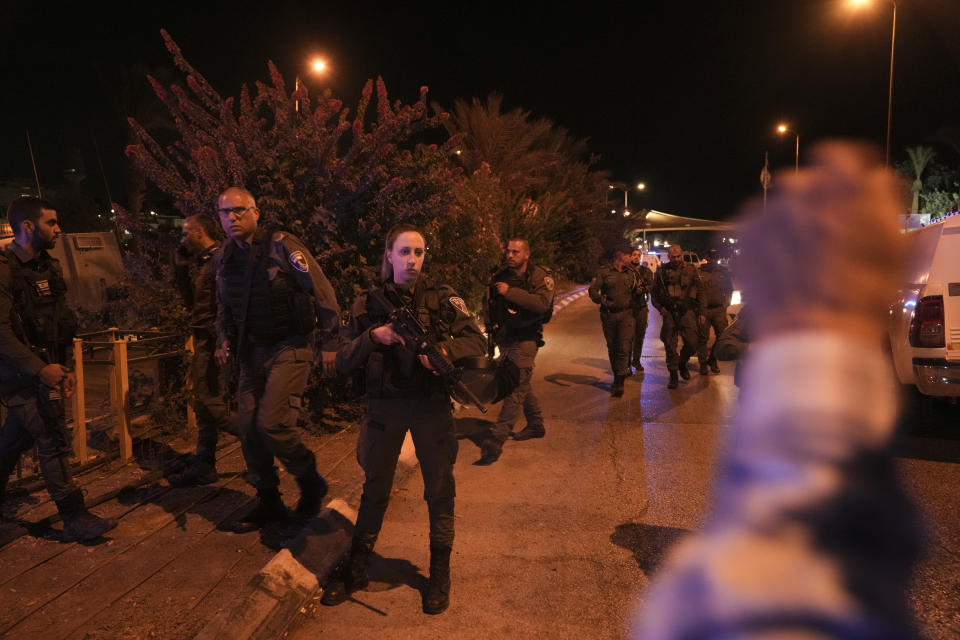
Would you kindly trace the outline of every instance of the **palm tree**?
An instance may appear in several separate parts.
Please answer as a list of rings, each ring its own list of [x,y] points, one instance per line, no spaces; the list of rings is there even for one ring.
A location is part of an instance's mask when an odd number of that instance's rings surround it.
[[[923,173],[935,157],[935,152],[932,147],[924,146],[917,146],[906,148],[915,177],[912,187],[913,198],[911,210],[911,215],[917,215],[919,207],[919,196],[923,186],[921,179]]]

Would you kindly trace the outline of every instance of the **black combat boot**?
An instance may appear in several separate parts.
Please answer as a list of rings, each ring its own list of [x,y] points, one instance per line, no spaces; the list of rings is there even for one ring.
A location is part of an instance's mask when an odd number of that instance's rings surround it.
[[[198,458],[194,458],[189,465],[183,472],[169,475],[167,479],[170,485],[176,487],[188,487],[212,484],[218,481],[219,479],[215,466],[212,462]]]
[[[296,481],[300,489],[300,497],[294,512],[298,518],[307,519],[313,517],[318,514],[322,505],[322,501],[328,492],[329,486],[326,480],[314,470],[310,475],[296,478]]]
[[[502,453],[502,443],[494,438],[486,438],[481,444],[481,456],[474,464],[478,466],[489,466],[498,460]]]
[[[688,364],[686,360],[680,362],[678,371],[680,376],[685,380],[689,380],[691,376],[688,368]]]
[[[441,613],[448,608],[451,582],[449,564],[451,552],[450,547],[437,547],[431,546],[430,552],[430,571],[428,587],[423,606],[423,612],[431,615]]]
[[[709,363],[710,371],[714,374],[720,374],[721,372],[716,359],[709,361]]]
[[[676,389],[679,383],[678,372],[677,370],[669,370],[669,381],[667,387],[669,389]]]
[[[63,499],[55,502],[63,522],[63,531],[62,538],[63,542],[88,541],[97,539],[117,525],[117,520],[110,518],[100,518],[90,513],[85,506],[82,492],[78,488],[70,493]]]
[[[705,376],[709,375],[709,371],[708,366],[705,362],[701,362],[699,366],[699,375],[704,376]]]
[[[243,516],[233,529],[237,533],[245,533],[259,529],[271,523],[278,522],[286,519],[289,513],[281,498],[281,494],[277,488],[257,489],[257,502],[255,506],[247,515]]]
[[[516,441],[523,441],[535,438],[541,438],[545,436],[545,429],[543,426],[535,427],[528,425],[522,430],[514,434],[512,438]]]
[[[624,392],[624,384],[625,376],[619,375],[615,375],[613,383],[611,387],[611,397],[622,397]]]
[[[325,586],[321,600],[322,604],[328,606],[338,605],[347,600],[353,592],[364,589],[369,583],[369,578],[367,572],[367,566],[373,547],[375,538],[367,538],[359,539],[355,537],[352,542],[349,556],[342,568]]]

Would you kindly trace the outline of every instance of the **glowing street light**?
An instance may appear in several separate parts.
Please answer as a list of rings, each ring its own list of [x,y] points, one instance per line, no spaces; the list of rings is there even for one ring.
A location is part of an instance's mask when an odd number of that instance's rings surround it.
[[[314,74],[319,75],[325,74],[329,68],[328,64],[324,58],[314,58],[310,63],[309,67]],[[298,73],[295,78],[295,83],[294,92],[296,93],[299,89],[301,82]],[[295,100],[295,112],[299,113],[300,107],[300,100]]]
[[[796,137],[795,162],[795,172],[799,174],[799,134],[792,130],[789,125],[785,123],[782,123],[777,126],[777,131],[780,135],[784,135],[788,133],[794,134]]]
[[[897,0],[889,0],[893,6],[893,10],[890,53],[890,66],[888,88],[888,101],[887,118],[886,141],[886,165],[890,167],[891,145],[892,118],[893,79],[894,77],[894,61],[896,32]],[[871,5],[873,0],[848,0],[849,4],[856,9],[862,8]]]
[[[636,187],[638,190],[642,191],[646,189],[646,187],[645,183],[641,182],[639,182]]]

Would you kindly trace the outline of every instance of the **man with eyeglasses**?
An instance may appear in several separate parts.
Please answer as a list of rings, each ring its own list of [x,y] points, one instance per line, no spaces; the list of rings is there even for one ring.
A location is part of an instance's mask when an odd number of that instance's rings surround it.
[[[257,491],[257,505],[241,519],[235,530],[244,533],[284,519],[289,515],[278,490],[279,480],[274,463],[275,456],[296,479],[301,493],[293,515],[305,519],[317,514],[329,485],[317,471],[314,453],[303,444],[296,429],[303,394],[315,359],[314,341],[319,337],[321,362],[325,376],[334,374],[341,313],[332,287],[306,246],[297,237],[285,232],[269,233],[259,226],[260,212],[250,191],[233,186],[220,195],[216,204],[219,220],[228,238],[217,257],[217,360],[224,365],[229,359],[238,371],[235,391],[237,406],[237,430],[248,471],[247,478]]]

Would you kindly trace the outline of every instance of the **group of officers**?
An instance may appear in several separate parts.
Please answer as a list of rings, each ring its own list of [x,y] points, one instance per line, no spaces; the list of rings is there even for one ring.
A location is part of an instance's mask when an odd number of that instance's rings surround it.
[[[358,438],[357,457],[366,477],[349,557],[324,589],[323,604],[337,605],[368,584],[367,565],[383,521],[405,432],[411,432],[423,477],[430,524],[430,575],[422,609],[437,614],[448,608],[450,587],[449,563],[454,534],[454,467],[458,446],[453,424],[450,389],[428,359],[398,333],[388,312],[365,289],[353,303],[348,324],[341,327],[340,307],[332,287],[307,247],[291,233],[264,229],[254,196],[244,188],[231,187],[217,197],[216,216],[194,215],[185,219],[174,261],[175,280],[190,313],[189,328],[194,340],[191,374],[199,434],[196,451],[184,468],[167,476],[175,488],[217,482],[216,453],[219,431],[235,432],[240,441],[250,483],[256,491],[256,501],[233,528],[242,533],[293,518],[305,520],[317,514],[329,487],[296,429],[303,395],[312,369],[318,365],[325,376],[359,374],[365,390],[366,410]],[[0,519],[7,482],[21,454],[36,445],[44,482],[63,519],[63,541],[97,541],[118,522],[89,513],[68,466],[72,451],[62,403],[75,388],[69,347],[77,329],[77,318],[65,303],[66,284],[59,262],[49,254],[61,232],[54,205],[36,197],[20,197],[10,204],[7,214],[15,238],[0,255],[0,399],[7,408],[7,419],[0,431]],[[543,417],[530,385],[534,360],[542,342],[542,327],[552,312],[555,283],[549,271],[531,263],[527,240],[509,239],[505,252],[506,264],[491,276],[486,303],[489,335],[518,376],[482,446],[478,465],[495,463],[508,436],[520,441],[545,436]],[[421,273],[426,252],[424,232],[411,225],[397,225],[386,234],[378,289],[392,304],[410,309],[442,354],[452,362],[484,357],[489,344],[477,320],[454,290]],[[291,511],[281,498],[276,460],[296,479],[300,497]],[[512,429],[522,411],[527,427],[515,434]],[[236,415],[228,412],[227,386],[235,399]]]
[[[711,328],[718,339],[728,324],[726,309],[730,304],[733,291],[732,281],[727,270],[712,259],[699,266],[685,260],[682,245],[674,244],[668,248],[668,261],[653,271],[643,262],[643,253],[626,245],[614,250],[612,261],[600,267],[587,292],[593,302],[600,305],[601,319],[611,367],[614,375],[611,391],[613,397],[622,397],[626,378],[643,371],[641,360],[644,337],[648,324],[648,301],[662,315],[661,337],[664,346],[669,377],[667,388],[678,388],[680,379],[689,380],[691,376],[687,362],[694,355],[698,356],[700,376],[720,373],[715,353],[708,346]]]

